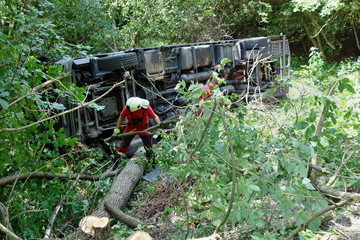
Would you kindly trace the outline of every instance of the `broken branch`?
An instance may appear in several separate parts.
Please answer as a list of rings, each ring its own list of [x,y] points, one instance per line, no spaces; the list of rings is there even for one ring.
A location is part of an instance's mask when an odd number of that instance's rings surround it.
[[[302,223],[295,229],[293,230],[285,240],[289,240],[293,239],[293,237],[297,235],[300,230],[307,226],[310,222],[316,218],[321,216],[327,212],[343,206],[347,204],[353,200],[354,199],[349,198],[347,199],[342,201],[336,204],[330,206],[314,214],[309,218]]]
[[[64,198],[65,197],[61,196],[59,203],[56,207],[50,219],[49,223],[45,232],[44,239],[50,238],[51,237],[51,233],[54,225],[55,220],[63,204]]]
[[[130,216],[122,211],[109,201],[105,201],[104,204],[106,210],[117,219],[122,222],[126,224],[128,226],[132,228],[135,228],[139,226],[140,225],[144,225],[144,223],[140,220]]]
[[[311,164],[309,165],[310,167],[311,168],[322,173],[326,173],[327,172],[326,168],[320,167],[322,166],[318,166],[314,164],[309,163]]]
[[[331,186],[336,180],[339,175],[339,174],[341,171],[349,161],[352,157],[354,154],[354,152],[351,152],[347,157],[342,163],[342,165],[338,168],[336,172],[329,180],[327,184],[329,186]]]
[[[77,179],[93,181],[97,181],[103,178],[111,177],[116,176],[119,171],[120,170],[114,170],[116,171],[112,171],[105,174],[94,175],[86,174],[69,174],[53,173],[40,171],[30,172],[19,174],[8,176],[1,178],[0,179],[0,186],[3,186],[14,182],[19,180],[23,180],[33,178],[34,178],[55,179],[53,178],[66,179],[75,180]]]
[[[69,77],[71,76],[69,75],[65,75],[63,76],[59,76],[61,77],[54,78],[43,83],[35,87],[28,93],[16,99],[8,105],[8,109],[9,108],[23,99],[24,99],[29,96],[36,93],[36,92],[45,87],[53,83]]]
[[[4,233],[11,239],[17,240],[21,240],[21,238],[19,237],[3,225],[0,222],[0,231]]]

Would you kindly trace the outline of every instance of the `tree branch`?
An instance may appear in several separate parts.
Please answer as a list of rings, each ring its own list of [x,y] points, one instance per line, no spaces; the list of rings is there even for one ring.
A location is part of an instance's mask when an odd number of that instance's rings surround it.
[[[328,110],[328,100],[326,100],[326,102],[323,108],[323,110],[320,116],[318,124],[316,128],[316,131],[314,136],[320,136],[321,133],[323,128],[324,123],[326,118],[326,114]],[[329,90],[327,94],[327,96],[332,96],[334,92],[335,88],[336,84],[337,86],[338,81],[334,82],[330,85]],[[317,164],[315,163],[314,163],[315,165]]]
[[[315,137],[319,137],[321,135],[326,116],[328,109],[328,100],[326,100],[326,102],[324,105],[323,109],[319,118],[318,125],[316,126],[316,130],[314,135]],[[337,80],[335,83],[331,84],[328,92],[327,96],[331,96],[333,94],[335,87],[338,82]],[[317,157],[318,155],[317,152],[311,160],[311,164],[315,166],[316,164],[317,166]],[[310,176],[313,175],[311,170],[309,173]],[[311,178],[315,178],[314,176]]]
[[[290,240],[297,235],[299,231],[305,227],[313,220],[321,216],[327,212],[343,206],[354,200],[352,198],[348,198],[348,199],[342,201],[336,204],[330,206],[314,214],[309,218],[302,223],[295,229],[291,232],[285,240]]]
[[[66,179],[75,180],[77,179],[93,181],[97,181],[103,178],[111,177],[116,176],[119,171],[120,170],[114,170],[116,171],[112,171],[105,174],[94,175],[88,174],[69,174],[53,173],[41,171],[30,172],[19,174],[4,177],[0,178],[0,186],[3,186],[14,182],[19,180],[23,180],[33,178],[55,179],[53,178]]]
[[[197,145],[194,150],[192,150],[186,160],[183,161],[186,162],[187,162],[193,159],[194,154],[197,152],[201,145],[205,137],[207,131],[210,125],[212,119],[214,115],[216,107],[216,102],[214,102],[209,118],[208,118],[204,129],[202,132],[202,136],[201,134],[199,142]],[[186,218],[187,222],[187,231],[184,237],[184,239],[187,239],[187,237],[190,231],[189,217],[187,204],[187,200],[188,199],[184,198],[185,204],[185,211],[187,214]],[[181,194],[182,197],[184,194],[184,190],[181,186],[180,188]],[[182,183],[185,180],[187,175],[185,173],[183,176]],[[188,166],[188,164],[184,170],[186,173]]]
[[[334,175],[330,178],[327,184],[329,186],[331,186],[336,180],[339,175],[339,174],[341,171],[350,160],[354,154],[354,152],[351,152],[347,157],[342,163],[342,164],[337,170]],[[346,152],[345,153],[346,155]]]
[[[358,193],[353,193],[340,191],[336,189],[332,188],[325,184],[320,182],[315,179],[311,179],[313,186],[322,194],[329,197],[340,199],[349,198],[353,198],[360,199],[360,194]]]
[[[221,223],[217,226],[213,234],[217,233],[218,229],[222,227],[225,223],[230,215],[234,201],[236,184],[236,177],[235,160],[235,156],[233,147],[231,134],[225,118],[220,105],[217,100],[218,99],[215,99],[215,103],[216,103],[219,110],[220,115],[222,118],[223,125],[226,132],[229,145],[232,162],[232,186],[231,195],[229,201],[229,206],[228,208],[225,216]]]
[[[17,240],[21,240],[21,238],[19,237],[3,225],[0,222],[0,231],[4,233],[11,239]]]
[[[124,223],[128,226],[132,228],[135,228],[139,226],[140,225],[144,225],[144,223],[138,219],[135,218],[130,216],[122,211],[109,201],[105,201],[104,204],[106,210],[117,219]]]
[[[6,207],[0,202],[0,223],[4,225],[4,227],[5,227],[11,231],[13,231],[9,218],[9,215]]]
[[[356,42],[357,47],[360,51],[360,43],[359,38],[357,34],[356,24],[355,26],[353,19],[351,19],[351,25],[353,29],[354,35]]]
[[[45,232],[44,239],[47,239],[51,237],[51,235],[55,220],[63,204],[64,198],[64,196],[61,196],[60,200],[53,213],[51,217]]]
[[[309,167],[312,168],[312,169],[322,173],[326,173],[327,172],[326,168],[324,168],[320,166],[315,165],[310,163]]]
[[[222,237],[216,233],[215,233],[210,236],[201,238],[193,239],[191,240],[221,240],[224,238],[220,238]]]
[[[39,90],[53,83],[69,77],[71,75],[66,75],[62,76],[59,77],[55,78],[54,78],[43,83],[35,87],[28,93],[18,98],[17,98],[8,105],[7,109],[14,105],[23,99],[35,93]]]

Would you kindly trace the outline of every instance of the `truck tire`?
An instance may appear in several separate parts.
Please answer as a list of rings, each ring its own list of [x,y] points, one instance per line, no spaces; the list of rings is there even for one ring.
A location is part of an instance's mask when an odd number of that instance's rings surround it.
[[[138,61],[136,53],[121,53],[117,54],[111,55],[97,59],[98,67],[99,71],[112,71],[118,69],[134,67],[134,66],[138,65]]]
[[[240,45],[242,49],[248,49],[246,50],[256,49],[264,47],[268,47],[271,41],[270,38],[264,37],[258,37],[256,38],[252,38],[240,40]]]
[[[262,48],[262,49],[244,50],[241,51],[242,56],[241,54],[242,59],[251,60],[258,59],[262,59],[267,58],[271,56],[271,54],[269,50],[269,48]]]

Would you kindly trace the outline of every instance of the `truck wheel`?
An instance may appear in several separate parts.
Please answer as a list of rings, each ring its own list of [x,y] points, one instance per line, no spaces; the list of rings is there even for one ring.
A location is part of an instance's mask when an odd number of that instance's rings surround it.
[[[259,37],[257,38],[253,38],[240,40],[240,45],[242,49],[246,49],[250,50],[252,49],[256,49],[269,46],[270,42],[270,38],[264,37]]]
[[[271,54],[269,48],[262,48],[262,49],[244,50],[241,51],[242,55],[241,56],[242,59],[254,60],[255,59],[263,59],[269,57],[270,57]]]
[[[97,59],[98,67],[99,71],[112,71],[117,69],[133,67],[137,65],[138,65],[138,61],[136,53],[121,53],[119,54],[111,55]]]

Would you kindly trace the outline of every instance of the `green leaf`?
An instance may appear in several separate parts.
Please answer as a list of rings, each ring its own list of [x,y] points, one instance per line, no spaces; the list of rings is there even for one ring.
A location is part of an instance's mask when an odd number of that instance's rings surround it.
[[[0,78],[2,78],[6,75],[4,74],[9,70],[4,67],[0,66]]]
[[[314,190],[316,189],[312,186],[311,181],[310,179],[306,178],[305,177],[302,181],[302,184],[305,185],[306,188],[310,190]]]
[[[220,219],[216,219],[218,220],[214,220],[212,224],[215,226],[219,226],[221,224],[222,220]]]
[[[0,97],[8,97],[9,96],[9,92],[5,91],[5,92],[0,93]]]
[[[312,182],[311,181],[309,178],[304,178],[302,181],[302,182],[304,185]]]
[[[305,134],[305,136],[308,138],[312,137],[314,134],[316,129],[314,125],[312,124],[306,129]]]
[[[338,88],[341,94],[345,89],[351,93],[355,93],[355,89],[351,86],[352,85],[348,83],[351,81],[347,78],[343,78],[339,83]]]
[[[7,109],[7,108],[9,105],[5,100],[1,99],[0,100],[0,104],[2,108],[3,109]]]
[[[319,217],[317,218],[316,218],[313,220],[308,224],[308,228],[313,231],[317,231],[319,228],[321,224],[321,218]]]
[[[299,163],[294,171],[295,172],[299,175],[303,177],[306,177],[307,175],[307,169],[304,163]]]
[[[284,108],[285,113],[288,113],[289,109],[293,106],[289,103],[287,103],[285,104],[283,110]]]
[[[311,110],[309,117],[307,119],[308,122],[310,123],[315,121],[317,116],[315,111],[313,110]]]
[[[249,188],[255,191],[260,192],[260,188],[258,186],[254,185],[249,185]]]
[[[299,225],[301,224],[308,219],[308,214],[302,210],[298,212],[295,215],[296,224]]]
[[[355,89],[353,88],[354,87],[349,84],[345,84],[345,88],[351,93],[355,94]]]
[[[341,94],[343,92],[345,88],[345,84],[341,82],[340,82],[338,86],[338,89]]]
[[[323,136],[321,136],[320,139],[320,144],[325,147],[329,146],[329,141],[327,137]]]
[[[295,126],[296,129],[301,130],[305,129],[308,125],[308,123],[306,122],[298,122]]]
[[[335,114],[332,114],[329,116],[333,124],[336,124],[337,122],[337,118],[333,115]]]

